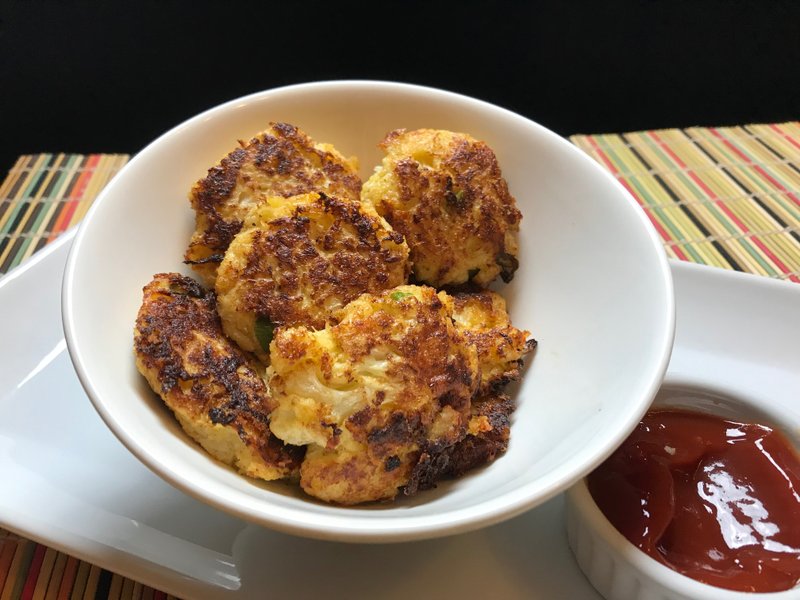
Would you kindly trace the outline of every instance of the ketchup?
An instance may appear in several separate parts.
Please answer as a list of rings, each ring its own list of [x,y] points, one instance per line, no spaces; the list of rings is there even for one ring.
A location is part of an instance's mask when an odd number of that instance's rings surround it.
[[[652,557],[678,572],[702,582],[727,589],[755,592],[770,592],[791,589],[800,579],[800,457],[781,433],[762,425],[733,422],[709,415],[679,410],[653,410],[647,414],[631,435],[613,455],[588,477],[588,489],[600,509],[614,526],[631,542]]]

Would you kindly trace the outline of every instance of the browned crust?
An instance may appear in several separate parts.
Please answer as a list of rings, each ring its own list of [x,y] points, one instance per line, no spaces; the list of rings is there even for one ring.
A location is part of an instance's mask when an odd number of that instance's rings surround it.
[[[222,159],[219,165],[209,169],[207,177],[195,184],[190,195],[190,200],[198,215],[198,220],[204,220],[204,229],[202,236],[202,242],[209,250],[223,252],[234,236],[240,229],[242,223],[240,219],[225,219],[220,213],[218,209],[221,205],[229,201],[238,179],[240,169],[248,155],[245,149],[239,147]]]
[[[273,403],[264,381],[250,365],[246,356],[224,337],[216,311],[214,294],[205,290],[193,280],[175,273],[157,274],[144,289],[143,301],[135,325],[134,347],[139,368],[170,409],[192,420],[206,414],[211,422],[233,428],[246,445],[256,450],[265,463],[289,474],[298,469],[304,449],[286,445],[269,432],[269,417]]]
[[[404,457],[394,455],[382,460],[367,452],[359,453],[351,453],[344,456],[335,456],[330,452],[312,448],[302,466],[300,482],[303,491],[320,499],[344,505],[352,505],[364,503],[389,500],[395,497],[398,489],[408,478],[411,463]]]
[[[443,303],[432,288],[403,286],[375,295],[364,295],[341,311],[338,324],[310,335],[305,328],[282,328],[277,331],[272,349],[273,376],[269,382],[279,403],[287,400],[284,391],[291,383],[282,376],[296,377],[296,361],[307,361],[316,368],[324,363],[317,355],[328,352],[305,341],[312,335],[330,337],[330,344],[339,357],[346,357],[347,363],[340,366],[336,380],[331,382],[323,367],[302,376],[316,377],[332,388],[341,381],[356,380],[355,374],[362,360],[374,355],[387,356],[388,365],[383,372],[385,386],[374,384],[358,398],[358,409],[335,428],[324,430],[327,465],[320,465],[318,452],[308,456],[301,472],[301,484],[308,493],[326,500],[346,504],[391,498],[406,484],[412,468],[423,452],[435,453],[453,445],[466,434],[471,402],[478,384],[477,355],[455,327]],[[319,413],[313,418],[309,406],[303,406],[304,417],[311,424],[324,422],[329,407],[319,402]],[[345,493],[331,492],[322,484],[333,480],[338,477],[337,488]],[[369,484],[350,478],[369,477]]]
[[[490,251],[499,267],[502,279],[507,282],[511,280],[517,267],[516,250],[507,247],[507,232],[517,232],[521,215],[504,179],[493,151],[483,142],[457,135],[437,168],[429,168],[411,157],[399,158],[391,165],[396,179],[398,202],[374,201],[378,210],[392,226],[404,235],[409,245],[413,264],[431,262],[438,265],[438,272],[423,281],[435,285],[452,282],[453,270],[463,258],[465,240],[475,240]],[[388,149],[404,135],[414,135],[418,133],[399,130],[388,134],[381,146]],[[448,230],[443,232],[445,222]]]
[[[456,322],[467,342],[476,348],[481,366],[481,393],[486,394],[500,391],[510,382],[519,380],[524,357],[535,349],[537,341],[530,337],[530,332],[518,329],[511,324],[504,302],[495,292],[468,287],[457,290],[449,289],[448,293],[453,300],[452,312],[455,316],[470,310],[474,323],[470,326],[462,325],[457,317]]]
[[[364,292],[375,292],[404,283],[410,270],[405,251],[401,251],[402,236],[381,226],[377,219],[362,212],[359,204],[320,194],[312,204],[299,206],[291,216],[277,219],[254,231],[245,267],[239,275],[240,281],[247,281],[246,289],[237,302],[237,310],[266,316],[277,325],[306,325],[318,329],[324,327],[330,315],[328,307],[333,300],[342,307]],[[332,224],[323,231],[312,231],[308,214],[320,209],[332,218]]]
[[[461,476],[468,471],[492,462],[507,450],[510,433],[510,417],[515,407],[513,401],[506,395],[499,393],[473,399],[469,434],[453,445],[445,448],[428,450],[421,453],[418,461],[412,470],[409,482],[403,490],[406,495],[412,495],[419,491],[435,487],[437,482],[444,479]]]
[[[207,275],[213,272],[214,263],[218,263],[234,236],[240,231],[243,217],[258,197],[281,196],[285,197],[315,191],[325,191],[357,201],[362,184],[357,174],[340,156],[317,147],[310,137],[295,126],[287,123],[270,123],[269,129],[246,142],[240,142],[240,146],[221,160],[220,164],[209,169],[207,176],[195,184],[190,193],[190,201],[196,212],[196,230],[185,256],[186,263],[199,265],[199,271]],[[242,193],[248,198],[242,203]]]
[[[469,414],[469,403],[476,389],[475,366],[471,361],[473,356],[463,348],[464,339],[451,323],[449,318],[443,318],[444,307],[432,288],[424,287],[424,302],[413,299],[402,299],[396,302],[414,303],[404,316],[408,318],[408,325],[379,310],[367,318],[351,319],[337,327],[337,337],[343,351],[353,360],[358,360],[370,354],[376,346],[389,346],[404,361],[395,363],[388,372],[395,380],[403,382],[402,388],[409,393],[402,392],[401,397],[406,396],[409,407],[418,404],[416,389],[425,388],[442,405],[448,405],[465,416]],[[388,291],[380,295],[384,301],[394,292]]]

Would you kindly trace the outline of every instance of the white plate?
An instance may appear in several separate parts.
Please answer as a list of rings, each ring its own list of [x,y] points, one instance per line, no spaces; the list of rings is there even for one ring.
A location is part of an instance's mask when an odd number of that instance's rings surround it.
[[[440,598],[490,597],[503,598],[599,598],[574,563],[564,535],[562,496],[512,520],[477,532],[425,542],[370,546],[314,541],[273,532],[228,516],[172,488],[136,460],[105,427],[82,390],[64,348],[59,307],[59,290],[62,271],[72,234],[67,235],[0,280],[0,306],[3,316],[3,343],[0,352],[0,468],[5,483],[0,498],[0,526],[176,595],[189,598],[256,598],[268,592],[275,597],[361,597],[406,598],[425,593]],[[800,287],[704,267],[673,263],[678,313],[678,334],[666,382],[704,387],[765,399],[788,411],[800,411],[795,393],[800,387],[795,336],[800,329]]]

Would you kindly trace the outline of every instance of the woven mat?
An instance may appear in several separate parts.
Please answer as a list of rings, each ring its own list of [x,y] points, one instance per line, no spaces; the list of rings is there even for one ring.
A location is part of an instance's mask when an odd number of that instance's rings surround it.
[[[656,227],[669,256],[678,259],[800,282],[800,122],[735,127],[675,129],[608,135],[577,135],[570,139],[611,172],[635,196]],[[20,157],[0,189],[0,273],[8,271],[81,219],[99,191],[129,158],[122,154],[40,154]],[[171,596],[0,529],[0,600],[23,598],[80,598],[159,599]]]
[[[800,122],[720,128],[673,129],[610,135],[573,136],[572,141],[610,171],[638,200],[659,232],[669,257],[678,259],[800,282]]]
[[[5,273],[81,220],[95,197],[110,179],[128,160],[128,154],[39,154],[20,157],[0,187],[0,273]]]

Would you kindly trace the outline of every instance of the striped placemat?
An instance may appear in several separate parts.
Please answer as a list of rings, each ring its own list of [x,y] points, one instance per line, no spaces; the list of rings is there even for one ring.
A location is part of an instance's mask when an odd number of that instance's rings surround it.
[[[130,158],[125,154],[62,154],[21,155],[0,187],[0,273],[5,273],[81,220],[97,194],[109,180]]]
[[[673,129],[622,134],[574,135],[572,141],[610,171],[638,200],[658,230],[669,256],[683,260],[764,275],[800,283],[800,122],[732,127]]]
[[[79,600],[109,599],[120,600],[168,600],[174,597],[42,545],[33,542],[0,528],[0,600]]]
[[[733,127],[673,129],[620,134],[576,135],[570,139],[611,172],[635,196],[656,227],[669,256],[678,259],[759,274],[800,283],[800,122],[787,123]],[[0,187],[0,273],[6,272],[81,219],[99,191],[129,158],[123,154],[40,154],[21,156]],[[0,529],[0,600],[22,599],[165,599],[171,596]]]

